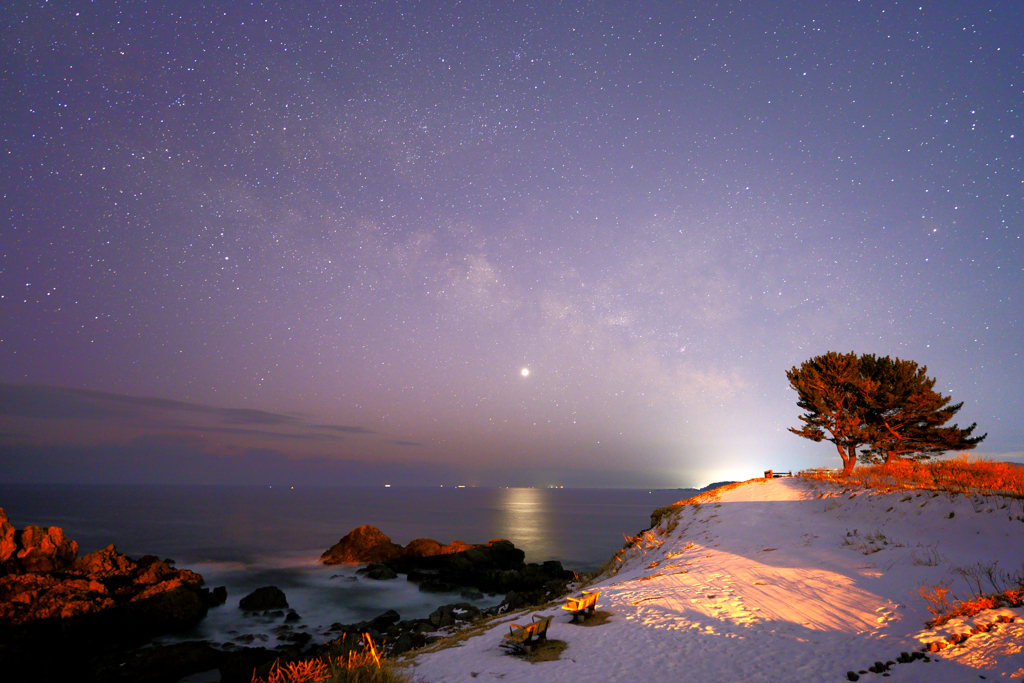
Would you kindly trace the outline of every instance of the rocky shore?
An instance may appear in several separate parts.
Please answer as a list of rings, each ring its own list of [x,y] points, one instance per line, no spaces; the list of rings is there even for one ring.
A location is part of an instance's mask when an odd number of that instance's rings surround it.
[[[60,527],[27,526],[17,530],[0,508],[0,670],[9,675],[21,672],[32,676],[33,680],[85,679],[103,658],[116,657],[121,650],[142,644],[151,637],[184,629],[203,618],[210,607],[225,603],[226,592],[222,587],[211,591],[203,586],[203,576],[187,570],[174,568],[172,561],[149,555],[134,560],[118,552],[113,545],[78,558],[78,543],[67,538]]]
[[[355,564],[368,563],[365,572],[368,577],[379,580],[396,579],[401,573],[425,592],[453,592],[462,590],[467,597],[478,596],[484,593],[506,595],[504,603],[513,609],[528,604],[538,604],[563,593],[568,583],[574,580],[576,574],[563,568],[560,562],[526,563],[524,552],[507,540],[495,539],[484,544],[472,545],[459,540],[445,545],[433,539],[415,539],[404,547],[395,543],[375,526],[363,526],[353,530],[323,554],[320,561],[326,564]]]
[[[439,607],[423,619],[406,619],[391,609],[365,622],[332,624],[326,632],[335,636],[316,644],[282,590],[266,585],[241,599],[238,606],[248,616],[281,623],[273,629],[280,644],[273,648],[245,646],[245,636],[237,643],[187,642],[152,646],[146,644],[156,636],[184,631],[202,619],[210,608],[224,604],[228,594],[223,587],[208,590],[201,575],[149,554],[136,560],[119,553],[113,545],[78,558],[78,545],[58,527],[16,529],[0,508],[0,672],[13,680],[172,683],[196,672],[219,670],[222,683],[249,683],[254,671],[266,673],[274,661],[287,662],[325,654],[344,655],[367,633],[393,657],[433,642],[452,629],[510,609],[544,602],[565,592],[576,576],[556,562],[525,563],[525,554],[509,541],[497,539],[481,544],[417,539],[402,547],[373,526],[358,527],[322,555],[323,564],[363,564],[357,572],[367,580],[396,580],[402,575],[424,592],[461,593],[463,600]],[[500,603],[485,608],[472,604],[486,594],[503,596]]]

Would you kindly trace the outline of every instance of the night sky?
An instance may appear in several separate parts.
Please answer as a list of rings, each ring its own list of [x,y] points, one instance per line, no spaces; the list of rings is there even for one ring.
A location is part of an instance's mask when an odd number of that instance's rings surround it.
[[[466,485],[689,486],[776,470],[840,464],[834,448],[789,434],[799,412],[784,370],[827,350],[900,356],[925,364],[940,390],[965,403],[956,420],[990,434],[977,453],[1024,461],[1024,6],[1019,2],[341,2],[12,2],[0,7],[0,480],[10,482],[195,482]]]

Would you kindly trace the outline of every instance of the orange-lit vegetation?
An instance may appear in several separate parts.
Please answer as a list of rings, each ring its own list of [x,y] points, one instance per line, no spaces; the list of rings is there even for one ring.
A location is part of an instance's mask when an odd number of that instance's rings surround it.
[[[886,464],[860,467],[848,476],[834,471],[812,470],[800,473],[803,477],[884,490],[921,489],[968,495],[979,494],[1024,499],[1024,468],[1011,463],[988,461],[963,454],[947,460],[927,462],[902,459]],[[921,586],[918,591],[933,616],[927,626],[934,628],[954,619],[973,616],[984,610],[1002,607],[1018,607],[1024,604],[1024,568],[1018,573],[1001,572],[995,566],[978,565],[954,570],[968,585],[971,595],[965,600],[955,599],[948,583],[931,586]],[[938,563],[926,557],[917,563],[930,565]]]
[[[964,580],[970,592],[970,598],[950,603],[945,596],[951,593],[949,581],[933,587],[920,586],[919,592],[928,604],[928,609],[935,617],[927,624],[931,627],[939,626],[954,618],[973,616],[984,610],[1005,607],[1018,607],[1024,604],[1024,566],[1018,571],[1007,570],[999,568],[997,563],[988,564],[979,562],[972,565],[953,569],[951,573],[958,575]]]
[[[1024,605],[1024,587],[976,597],[972,599],[963,601],[957,600],[950,604],[946,598],[949,588],[940,585],[931,587],[922,586],[918,592],[927,600],[929,611],[934,615],[933,619],[927,622],[927,627],[934,628],[940,626],[955,618],[965,618],[973,616],[985,610],[1003,607],[1019,607]]]
[[[925,489],[964,494],[980,493],[998,495],[1024,499],[1024,468],[1011,463],[990,461],[961,455],[947,460],[924,462],[902,459],[886,464],[860,467],[849,475],[844,476],[818,471],[809,471],[800,475],[814,479],[825,479],[885,490],[910,489]]]
[[[367,633],[364,638],[365,647],[360,651],[349,651],[346,656],[333,657],[327,656],[283,664],[275,662],[265,678],[258,677],[254,671],[251,683],[403,683],[405,679],[392,670]]]

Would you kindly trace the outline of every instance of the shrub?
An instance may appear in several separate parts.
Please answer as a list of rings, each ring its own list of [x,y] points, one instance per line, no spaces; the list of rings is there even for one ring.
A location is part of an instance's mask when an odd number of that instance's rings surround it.
[[[405,683],[405,679],[392,669],[368,634],[363,637],[365,646],[361,651],[349,651],[346,657],[334,657],[326,656],[282,664],[278,661],[273,664],[266,678],[259,678],[254,671],[251,683]]]
[[[972,458],[964,454],[944,461],[924,462],[902,459],[886,464],[862,467],[845,477],[828,476],[811,470],[800,475],[808,478],[837,480],[847,483],[886,490],[907,489],[924,489],[966,494],[976,493],[1001,495],[1015,498],[1024,499],[1024,468],[1009,462],[994,462],[978,458]]]
[[[929,604],[929,609],[936,617],[927,623],[928,628],[934,628],[942,625],[955,618],[965,618],[973,616],[987,609],[993,609],[1003,607],[1019,607],[1024,605],[1024,587],[1016,590],[1008,590],[998,593],[982,596],[966,601],[957,601],[955,605],[947,605],[946,612],[936,612]],[[921,591],[923,596],[927,589],[922,587]]]

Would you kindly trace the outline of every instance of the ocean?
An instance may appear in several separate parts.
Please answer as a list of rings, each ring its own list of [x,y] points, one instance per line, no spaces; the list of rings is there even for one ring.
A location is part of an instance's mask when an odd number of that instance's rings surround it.
[[[692,495],[690,490],[466,488],[371,487],[367,488],[219,486],[93,486],[0,484],[0,505],[17,528],[30,524],[62,527],[69,538],[78,541],[80,556],[113,543],[130,558],[150,554],[175,560],[177,566],[201,573],[210,587],[225,585],[229,591],[227,605],[212,609],[205,620],[188,632],[163,638],[159,642],[193,639],[274,647],[282,634],[280,618],[246,616],[237,601],[259,586],[275,585],[285,591],[289,604],[302,618],[294,629],[309,632],[316,640],[328,640],[332,622],[354,623],[395,608],[403,619],[425,617],[438,606],[465,600],[457,594],[424,594],[403,578],[380,582],[356,575],[353,567],[319,565],[319,555],[355,527],[371,523],[401,545],[420,537],[478,543],[505,537],[525,552],[528,563],[559,559],[566,568],[581,572],[597,570],[622,544],[624,536],[648,527],[650,511]],[[488,596],[476,602],[481,607],[499,602],[503,596]]]

